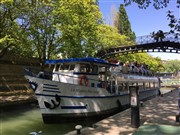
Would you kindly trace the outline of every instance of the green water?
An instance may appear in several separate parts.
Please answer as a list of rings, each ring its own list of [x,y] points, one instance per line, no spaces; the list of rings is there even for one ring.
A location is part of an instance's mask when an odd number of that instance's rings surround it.
[[[35,106],[29,105],[24,105],[22,106],[17,106],[9,107],[5,109],[0,108],[0,135],[29,135],[30,132],[37,132],[42,131],[42,135],[62,135],[69,132],[70,131],[74,130],[74,128],[77,124],[81,124],[83,127],[92,126],[93,122],[94,123],[98,121],[90,121],[72,122],[56,124],[44,124],[42,120],[40,109]],[[163,93],[169,92],[170,88],[165,88],[161,89],[162,94]]]
[[[37,107],[33,107],[28,105],[29,106],[23,106],[23,108],[14,107],[7,110],[5,110],[1,109],[0,116],[0,135],[27,135],[31,133],[32,132],[37,132],[42,131],[42,135],[61,135],[69,132],[70,131],[74,130],[75,125],[80,124],[84,127],[86,126],[90,126],[94,123],[92,122],[80,122],[82,123],[76,122],[72,122],[56,124],[45,124],[43,123],[40,111]]]

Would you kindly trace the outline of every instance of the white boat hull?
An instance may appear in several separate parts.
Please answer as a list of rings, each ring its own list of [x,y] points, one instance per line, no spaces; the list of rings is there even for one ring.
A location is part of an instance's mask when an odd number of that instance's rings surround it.
[[[89,87],[75,84],[71,84],[54,81],[43,79],[38,78],[29,76],[25,76],[29,81],[33,90],[34,90],[42,113],[43,119],[45,123],[54,122],[58,122],[62,121],[79,119],[90,118],[94,117],[95,118],[100,117],[100,118],[108,116],[111,114],[121,111],[130,104],[130,99],[128,89],[126,92],[122,93],[112,94],[108,92],[105,88]],[[140,91],[140,97],[139,95],[140,100],[144,100],[152,97],[157,95],[158,93],[158,89],[148,90]]]

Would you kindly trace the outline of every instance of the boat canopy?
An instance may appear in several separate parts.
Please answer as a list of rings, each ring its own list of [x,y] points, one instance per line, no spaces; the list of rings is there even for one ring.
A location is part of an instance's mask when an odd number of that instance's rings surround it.
[[[97,58],[88,57],[86,58],[72,58],[66,59],[52,60],[46,60],[46,64],[52,64],[67,63],[74,63],[85,62],[94,63],[106,65],[113,66],[117,66],[119,65],[110,63],[107,61],[103,59]]]

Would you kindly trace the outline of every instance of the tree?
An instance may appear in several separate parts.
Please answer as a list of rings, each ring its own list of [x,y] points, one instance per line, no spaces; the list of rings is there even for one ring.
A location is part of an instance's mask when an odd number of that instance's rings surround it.
[[[58,17],[54,16],[53,11],[55,10],[55,6],[49,2],[44,2],[43,0],[35,1],[34,2],[33,0],[28,2],[26,1],[21,2],[21,4],[25,7],[20,9],[22,13],[20,17],[19,18],[19,24],[21,27],[21,28],[25,30],[28,36],[28,38],[27,38],[33,46],[32,50],[33,48],[34,53],[33,55],[39,58],[39,59],[40,64],[43,70],[45,63],[46,58],[47,59],[50,59],[54,52],[55,54],[56,52],[58,41],[58,34],[59,34],[56,28],[55,27],[56,21]]]
[[[116,7],[113,5],[111,8],[111,9],[112,23],[113,27],[118,28],[118,12],[116,11]]]
[[[143,8],[146,9],[152,2],[154,7],[156,9],[158,9],[163,8],[168,6],[168,5],[170,1],[171,0],[124,0],[124,2],[126,6],[131,4],[132,3],[136,3],[137,4],[139,8]],[[180,1],[178,0],[177,1],[177,7],[179,7],[180,3]]]
[[[25,55],[27,56],[27,55],[31,54],[31,45],[30,45],[26,42],[27,36],[18,24],[18,22],[17,20],[20,14],[19,10],[17,9],[21,8],[21,6],[18,1],[13,1],[5,0],[0,2],[0,57],[2,57],[9,52],[9,53]]]
[[[122,55],[117,59],[121,59],[119,60],[124,63],[127,61],[132,62],[136,62],[140,64],[146,63],[144,64],[148,65],[148,68],[155,73],[158,72],[162,71],[163,69],[163,64],[161,59],[157,57],[155,58],[146,53],[139,53],[135,54],[130,54],[126,55]]]
[[[71,0],[73,1],[65,0],[60,0],[58,4],[57,11],[55,11],[55,15],[59,16],[59,21],[57,25],[56,26],[60,32],[61,33],[59,37],[60,43],[60,50],[63,56],[66,57],[77,57],[92,56],[95,52],[96,48],[95,45],[95,41],[97,41],[96,32],[101,19],[101,14],[97,5],[97,4],[90,0]]]
[[[160,9],[168,6],[168,5],[170,1],[171,0],[153,0],[153,2],[150,0],[125,0],[124,2],[126,6],[131,4],[132,3],[136,3],[140,9],[141,8],[146,9],[152,2],[155,9]],[[167,15],[167,19],[171,21],[169,23],[170,29],[169,33],[173,33],[175,35],[175,39],[176,38],[180,37],[180,18],[177,19],[173,14],[172,11],[168,11]],[[176,4],[178,9],[179,7],[180,9],[180,0],[177,0]],[[174,0],[173,2],[175,2]]]
[[[168,11],[168,14],[167,15],[169,22],[170,20],[169,25],[171,29],[170,32],[171,33],[175,34],[175,38],[176,38],[180,37],[180,17],[179,19],[175,18],[175,17],[172,12],[173,11]]]
[[[167,60],[169,61],[165,61],[163,65],[164,67],[164,72],[177,73],[178,73],[178,72],[180,69],[180,60]]]
[[[117,30],[117,29],[110,26],[108,25],[102,24],[98,26],[98,29],[96,34],[98,38],[96,42],[96,47],[97,51],[98,51],[96,55],[97,57],[101,57],[107,53],[109,48],[123,46],[132,44],[133,42],[129,39],[130,38],[124,35],[120,35]]]
[[[117,28],[119,33],[126,36],[131,37],[129,38],[133,41],[135,41],[135,34],[136,33],[132,32],[131,27],[131,25],[129,21],[128,16],[125,9],[123,4],[120,4],[118,15],[117,18],[118,16],[118,26]]]

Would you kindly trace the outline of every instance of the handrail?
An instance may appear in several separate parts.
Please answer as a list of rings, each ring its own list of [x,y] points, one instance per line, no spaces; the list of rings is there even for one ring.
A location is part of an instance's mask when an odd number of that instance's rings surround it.
[[[24,68],[25,72],[25,75],[29,75],[29,76],[41,78],[40,74],[41,75],[44,75],[45,76],[44,80],[45,79],[51,80],[49,79],[52,78],[52,75],[57,75],[59,79],[59,75],[70,77],[74,78],[78,78],[77,79],[81,77],[72,76],[74,75],[69,75],[61,73],[56,73],[52,72],[44,71],[41,72],[41,71],[37,74],[33,73],[31,69],[33,68],[29,69],[31,68],[26,69],[28,68]],[[88,77],[88,80],[98,81],[97,82],[101,80],[89,79]],[[37,71],[37,69],[32,69],[35,71]],[[86,75],[88,74],[83,74]],[[60,78],[59,81],[60,83]],[[102,80],[101,82],[103,82]]]
[[[180,37],[176,36],[176,34],[172,34],[167,32],[164,32],[164,37],[157,37],[158,39],[157,41],[154,36],[156,35],[150,34],[152,35],[147,35],[136,37],[136,45],[138,45],[150,43],[154,43],[163,41],[176,42],[180,43]]]

